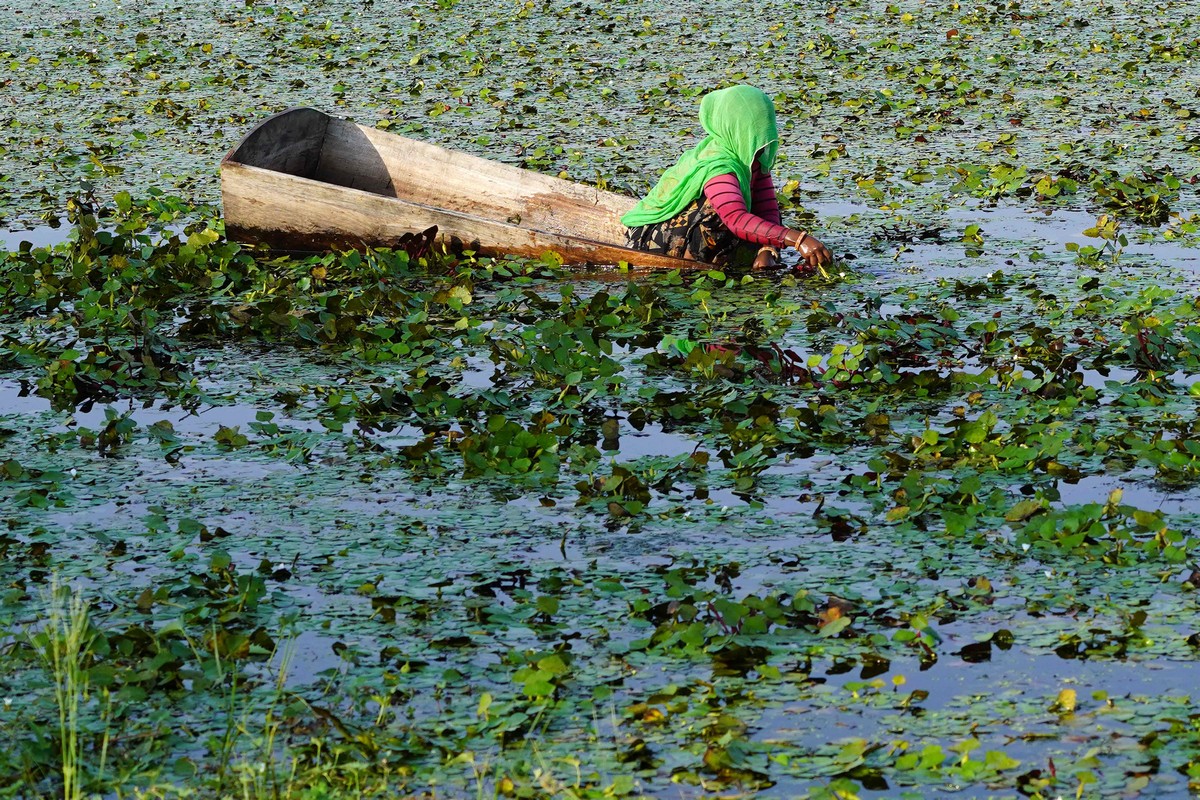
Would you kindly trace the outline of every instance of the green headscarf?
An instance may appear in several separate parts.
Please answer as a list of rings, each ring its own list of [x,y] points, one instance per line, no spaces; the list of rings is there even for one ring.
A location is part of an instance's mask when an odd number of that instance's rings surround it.
[[[760,89],[746,85],[737,85],[709,93],[702,100],[699,114],[701,124],[708,135],[691,150],[683,154],[675,165],[666,170],[654,188],[620,220],[625,226],[632,227],[660,222],[675,216],[701,195],[705,182],[718,175],[732,173],[737,177],[746,205],[750,205],[751,167],[757,153],[762,171],[770,171],[778,150],[778,137],[774,104]]]

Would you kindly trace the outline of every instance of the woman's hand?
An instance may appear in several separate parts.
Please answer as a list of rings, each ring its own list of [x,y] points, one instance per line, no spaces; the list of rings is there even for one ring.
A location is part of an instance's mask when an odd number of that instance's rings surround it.
[[[833,262],[833,255],[825,245],[813,236],[804,234],[794,246],[801,257],[801,263],[811,267],[827,266]]]
[[[797,266],[801,268],[806,267],[811,268],[827,266],[833,262],[833,255],[824,244],[814,237],[804,231],[793,231],[785,237],[787,243],[797,251],[800,256],[800,262]]]
[[[763,247],[758,252],[752,265],[753,270],[769,268],[779,265],[778,250],[771,247]]]

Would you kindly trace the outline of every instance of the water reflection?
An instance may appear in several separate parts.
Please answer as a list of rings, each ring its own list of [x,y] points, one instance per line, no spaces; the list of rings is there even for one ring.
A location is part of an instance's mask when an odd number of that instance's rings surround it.
[[[51,247],[66,242],[73,229],[70,225],[60,223],[56,225],[47,225],[24,230],[6,230],[0,229],[0,252],[18,252],[24,242],[34,249]]]

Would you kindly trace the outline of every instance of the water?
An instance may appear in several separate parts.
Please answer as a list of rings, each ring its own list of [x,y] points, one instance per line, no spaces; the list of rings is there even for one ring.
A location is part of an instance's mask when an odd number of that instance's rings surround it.
[[[28,243],[31,248],[53,247],[66,241],[72,230],[69,224],[61,224],[57,226],[44,226],[21,230],[6,230],[0,229],[0,251],[17,252],[23,243]]]
[[[240,576],[256,574],[266,562],[270,635],[283,646],[251,671],[267,680],[287,667],[286,688],[316,695],[381,679],[409,661],[421,664],[403,678],[414,720],[439,720],[455,702],[475,721],[479,690],[514,703],[513,655],[564,645],[582,684],[625,667],[606,647],[653,631],[630,611],[638,600],[667,602],[665,574],[695,569],[693,584],[731,602],[807,591],[820,609],[834,597],[852,597],[853,636],[819,641],[805,628],[795,654],[780,648],[767,662],[798,677],[757,679],[756,701],[729,703],[752,741],[796,755],[850,739],[951,745],[973,738],[1032,767],[1052,758],[1066,764],[1109,742],[1135,742],[1147,731],[1111,714],[1102,694],[1144,711],[1158,686],[1197,686],[1200,670],[1184,642],[1194,627],[1195,603],[1177,581],[1159,586],[1151,565],[1123,571],[1020,549],[1015,526],[951,537],[940,523],[928,529],[893,523],[885,513],[899,499],[862,496],[845,481],[866,471],[864,449],[831,447],[810,455],[777,455],[746,490],[735,489],[716,463],[733,431],[655,421],[634,429],[625,410],[613,413],[615,437],[594,439],[601,455],[586,478],[604,480],[615,463],[631,469],[650,485],[667,466],[703,449],[714,459],[701,477],[680,477],[672,489],[655,490],[644,514],[611,514],[605,497],[590,500],[576,484],[586,476],[462,478],[461,462],[436,479],[419,479],[401,466],[397,455],[426,436],[425,430],[399,415],[388,432],[350,421],[335,433],[322,426],[324,389],[352,390],[405,365],[378,365],[358,375],[347,358],[277,345],[209,347],[196,342],[192,367],[209,399],[191,413],[167,402],[115,401],[110,408],[138,423],[134,440],[103,458],[79,436],[107,424],[105,404],[63,413],[21,387],[19,369],[0,380],[0,428],[21,432],[0,440],[4,455],[32,469],[60,469],[70,477],[19,482],[48,490],[48,508],[9,507],[16,569],[29,569],[24,552],[45,545],[60,570],[99,595],[120,597],[176,581],[211,581],[211,560],[225,552]],[[866,253],[855,262],[882,288],[902,280],[917,288],[1008,267],[1002,254],[965,258],[959,243],[915,244],[893,261],[887,253]],[[1143,471],[1133,475],[1103,473],[1055,483],[1063,505],[1103,502],[1119,487],[1127,504],[1184,521],[1196,515],[1196,492],[1154,484]],[[711,657],[666,652],[627,657],[637,664],[616,689],[613,716],[666,682],[725,687],[733,677],[715,674]],[[1049,250],[1068,241],[1082,217],[1036,218],[1014,210],[981,211],[987,242],[1022,236]],[[314,437],[309,457],[290,461],[269,450],[253,427],[264,410],[285,433]],[[674,372],[648,373],[638,366],[647,349],[618,347],[615,355],[635,382],[675,391],[706,387]],[[950,397],[923,404],[887,397],[898,430],[947,419]],[[915,614],[928,615],[939,638],[936,662],[893,642]],[[463,393],[488,390],[495,367],[487,356],[466,352],[465,369],[447,373]],[[472,692],[442,701],[439,675],[466,674]],[[799,792],[813,781],[782,769],[772,773],[778,794]],[[551,622],[521,615],[542,595],[563,603]],[[170,458],[145,432],[166,421],[179,439]],[[1106,376],[1086,369],[1087,386],[1133,381],[1137,374],[1115,368]],[[816,389],[763,385],[779,403],[811,397]],[[1187,270],[1191,251],[1151,248],[1159,262]],[[984,576],[996,587],[989,604],[976,603],[966,588]],[[240,450],[220,446],[215,436],[235,427],[252,439]],[[1057,694],[1075,689],[1080,707],[1070,716],[1051,709]],[[907,300],[892,294],[876,311],[887,317],[908,313]],[[663,728],[663,753],[681,753],[682,728]],[[377,602],[400,597],[395,623],[383,624]],[[1149,610],[1143,642],[1127,621],[1135,609]],[[1012,631],[1011,647],[981,645],[1002,630]],[[605,594],[594,587],[615,578],[628,594]],[[835,286],[823,289],[840,302],[863,302]],[[822,215],[864,215],[863,209],[827,207]],[[941,368],[977,375],[983,366],[971,363]],[[849,412],[860,397],[831,397]],[[582,280],[578,294],[587,296],[602,284]],[[1157,785],[1176,792],[1180,780],[1168,775]],[[491,624],[479,609],[514,617]],[[205,526],[209,540],[191,533],[187,521]],[[637,727],[623,720],[615,728],[623,737]],[[573,682],[563,693],[569,704],[579,698]],[[798,323],[787,334],[810,344]],[[1170,379],[1183,386],[1194,378],[1179,372]]]

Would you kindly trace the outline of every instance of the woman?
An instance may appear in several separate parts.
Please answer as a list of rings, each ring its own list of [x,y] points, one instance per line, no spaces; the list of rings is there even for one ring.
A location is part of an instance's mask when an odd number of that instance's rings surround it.
[[[793,247],[799,252],[802,264],[811,267],[828,265],[833,255],[821,242],[804,231],[783,227],[771,174],[779,144],[774,104],[760,89],[739,85],[708,93],[700,103],[700,122],[708,135],[667,170],[646,197],[622,217],[629,247],[719,265],[745,265],[755,244],[760,247],[752,262],[755,269],[779,264],[779,247]]]

